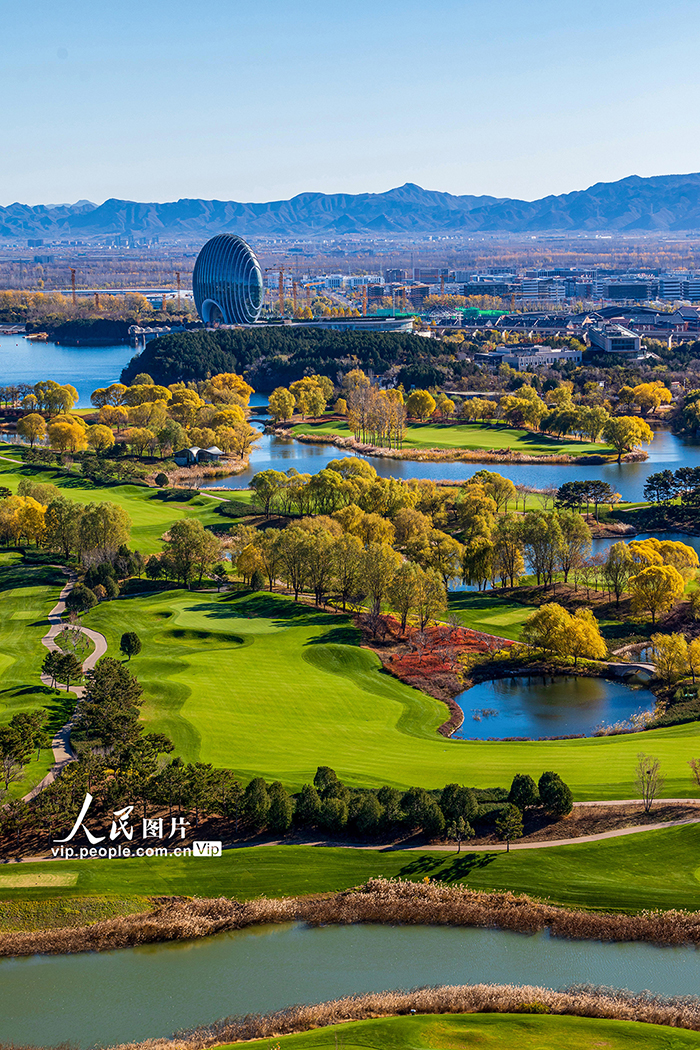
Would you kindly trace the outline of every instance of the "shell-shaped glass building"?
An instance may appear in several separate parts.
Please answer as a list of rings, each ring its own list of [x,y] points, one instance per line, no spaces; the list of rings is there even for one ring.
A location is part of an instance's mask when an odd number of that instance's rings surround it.
[[[204,323],[251,324],[258,319],[263,303],[263,281],[261,269],[255,254],[243,239],[233,234],[219,234],[208,241],[199,252],[193,271],[192,284],[196,308]]]

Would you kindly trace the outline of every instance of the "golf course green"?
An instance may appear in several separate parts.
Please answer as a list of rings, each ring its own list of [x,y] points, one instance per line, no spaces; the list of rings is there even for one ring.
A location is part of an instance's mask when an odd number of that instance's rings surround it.
[[[605,444],[568,440],[560,440],[552,436],[503,424],[440,423],[413,423],[407,427],[402,448],[459,450],[500,451],[508,450],[533,455],[565,455],[578,456],[603,453],[612,455],[612,449]],[[292,429],[293,436],[301,435],[350,438],[354,435],[346,422],[335,419],[322,422],[296,424]]]
[[[434,1050],[439,1047],[454,1050],[562,1050],[592,1050],[599,1047],[608,1050],[679,1050],[700,1046],[700,1033],[636,1022],[566,1016],[490,1014],[455,1014],[404,1016],[345,1023],[282,1037],[227,1045],[269,1049],[272,1043],[281,1050],[319,1050],[323,1047],[340,1047],[344,1050]]]
[[[180,590],[104,602],[84,617],[86,625],[104,633],[114,655],[125,623],[142,638],[142,651],[129,665],[145,688],[143,716],[149,730],[168,733],[182,758],[231,768],[246,782],[258,774],[296,790],[312,779],[318,765],[330,765],[349,786],[441,787],[454,781],[482,788],[508,785],[516,772],[526,772],[537,778],[545,770],[556,770],[570,786],[576,800],[635,798],[634,771],[640,749],[659,757],[665,778],[665,797],[691,797],[697,793],[687,764],[700,750],[700,727],[695,723],[638,734],[568,740],[505,742],[449,740],[435,732],[448,713],[445,705],[391,677],[373,652],[359,647],[359,635],[348,616],[320,611],[277,594],[192,593]]]
[[[225,527],[228,521],[217,513],[217,499],[201,494],[195,495],[186,502],[159,498],[158,490],[151,487],[136,485],[99,486],[84,478],[36,468],[13,462],[6,456],[0,456],[0,484],[15,493],[23,476],[39,483],[51,483],[61,490],[68,498],[84,504],[109,501],[119,505],[128,513],[132,523],[130,546],[147,556],[162,549],[162,536],[174,522],[183,518],[196,517],[206,526]],[[244,502],[250,499],[250,492],[236,492],[236,499]],[[14,448],[11,455],[16,456]]]

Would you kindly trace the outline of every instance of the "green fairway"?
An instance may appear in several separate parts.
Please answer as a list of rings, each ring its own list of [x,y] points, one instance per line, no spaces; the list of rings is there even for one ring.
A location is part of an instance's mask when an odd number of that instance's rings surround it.
[[[518,640],[523,622],[534,611],[531,607],[502,598],[490,591],[488,595],[475,592],[455,591],[449,593],[449,611],[458,613],[464,625],[474,630],[493,634],[507,639]]]
[[[234,769],[245,782],[259,774],[295,790],[311,780],[318,765],[329,765],[351,786],[441,787],[455,781],[482,788],[509,784],[515,772],[528,772],[536,778],[545,770],[556,770],[571,787],[576,800],[635,797],[634,771],[640,749],[658,756],[666,779],[663,792],[668,797],[690,797],[697,794],[686,763],[700,751],[700,726],[694,723],[638,734],[569,740],[505,742],[447,740],[435,732],[446,716],[446,706],[384,673],[377,655],[358,646],[359,637],[348,616],[324,613],[279,595],[257,594],[244,597],[173,591],[101,604],[84,618],[87,625],[105,633],[114,654],[125,623],[141,637],[144,649],[130,664],[146,689],[143,715],[149,730],[166,732],[176,742],[177,752],[189,761],[199,760]]]
[[[43,707],[49,710],[49,729],[53,732],[66,722],[73,709],[75,698],[42,685],[40,678],[40,668],[45,652],[40,642],[47,629],[47,614],[56,602],[65,578],[58,568],[50,566],[25,566],[19,553],[3,552],[0,556],[0,620],[2,628],[0,635],[0,725],[8,724],[13,715]],[[9,790],[10,797],[22,796],[47,773],[53,754],[47,749],[25,766],[23,780],[12,783]]]
[[[187,502],[160,499],[156,488],[132,485],[98,486],[83,478],[66,476],[50,470],[40,470],[9,462],[6,458],[0,457],[0,486],[5,486],[15,492],[22,477],[28,477],[37,482],[54,484],[70,498],[84,504],[95,502],[109,501],[122,506],[129,515],[132,525],[130,546],[146,555],[162,550],[161,538],[174,522],[182,518],[196,517],[206,526],[216,526],[222,530],[231,522],[217,513],[218,501],[206,495],[196,495]],[[251,495],[247,492],[235,492],[235,498],[246,503]]]
[[[681,1050],[700,1046],[700,1033],[691,1031],[636,1022],[554,1015],[547,1016],[487,1013],[483,1014],[437,1014],[381,1018],[318,1028],[307,1032],[270,1039],[252,1041],[243,1045],[268,1050],[274,1044],[284,1050],[319,1050],[328,1046],[345,1050],[468,1050],[595,1050]],[[240,1042],[228,1046],[240,1047]]]
[[[567,455],[578,456],[600,453],[612,455],[612,450],[604,444],[558,439],[548,435],[500,424],[489,425],[454,423],[415,423],[407,427],[403,448],[427,449],[431,448],[478,451],[499,451],[508,450],[534,455]],[[353,437],[352,432],[346,423],[334,420],[325,422],[295,425],[292,430],[293,435],[311,435]]]
[[[224,896],[242,899],[335,892],[357,885],[371,877],[404,878],[419,881],[428,877],[485,891],[506,889],[548,899],[553,903],[585,909],[635,912],[646,909],[675,909],[696,910],[700,908],[700,825],[690,825],[577,845],[499,852],[441,851],[368,850],[297,845],[248,847],[225,850],[221,858],[143,858],[41,862],[21,864],[21,885],[17,886],[17,867],[0,870],[0,900],[50,900],[75,897],[113,897],[133,899],[151,895]],[[31,878],[38,878],[36,887],[29,885]]]

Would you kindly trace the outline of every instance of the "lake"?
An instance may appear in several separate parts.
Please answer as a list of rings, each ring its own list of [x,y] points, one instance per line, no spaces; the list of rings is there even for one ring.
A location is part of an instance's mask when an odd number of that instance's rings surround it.
[[[24,337],[0,335],[0,386],[21,383],[33,384],[41,380],[52,379],[62,384],[71,383],[79,393],[78,407],[89,407],[91,391],[118,381],[122,370],[137,351],[128,345],[97,347],[76,347],[29,340]]]
[[[87,407],[93,390],[119,380],[121,370],[137,352],[128,345],[101,347],[75,347],[31,341],[21,336],[0,335],[0,385],[23,382],[33,383],[46,378],[74,385],[79,393],[79,407]],[[650,458],[644,462],[588,466],[533,464],[485,464],[486,468],[497,472],[519,484],[537,488],[556,487],[569,480],[605,480],[628,501],[642,501],[645,479],[652,473],[681,466],[700,466],[700,444],[689,442],[666,431],[657,431],[648,452]],[[264,434],[252,454],[248,469],[240,475],[211,482],[216,487],[245,488],[253,474],[265,469],[287,470],[292,466],[300,472],[314,473],[324,468],[330,460],[343,456],[343,451],[327,445],[301,443]],[[481,469],[479,464],[454,462],[422,462],[365,457],[382,477],[429,478],[436,480],[465,480]],[[267,395],[257,394],[250,399],[253,408],[267,405]]]
[[[313,1003],[351,994],[429,985],[489,982],[540,985],[556,989],[583,982],[670,995],[696,995],[700,987],[700,953],[691,947],[662,948],[643,943],[606,943],[553,938],[545,932],[529,935],[491,929],[409,926],[402,927],[359,925],[312,928],[299,924],[253,928],[196,941],[154,945],[110,952],[0,960],[0,1039],[18,1044],[55,1045],[64,1041],[83,1048],[170,1035],[179,1029],[204,1024],[229,1015],[272,1011],[297,1003]]]
[[[421,462],[364,456],[381,477],[416,478],[455,481],[466,480],[481,468],[495,471],[519,484],[535,488],[558,487],[566,481],[603,479],[628,502],[642,501],[644,484],[650,474],[666,469],[674,470],[681,466],[700,466],[700,444],[690,443],[668,431],[656,431],[648,461],[633,463],[614,463],[595,466],[489,463],[483,465],[472,463]],[[214,479],[207,486],[245,488],[254,474],[266,469],[286,470],[293,468],[302,473],[315,473],[325,468],[330,461],[349,454],[333,446],[283,439],[271,434],[263,434],[254,447],[247,470],[233,477]]]
[[[513,676],[476,684],[454,698],[464,712],[464,722],[453,738],[487,740],[492,738],[519,737],[534,738],[584,734],[590,736],[600,724],[608,725],[627,720],[631,715],[641,711],[653,710],[656,701],[650,690],[643,688],[635,689],[620,682],[599,678],[539,675],[535,676]]]

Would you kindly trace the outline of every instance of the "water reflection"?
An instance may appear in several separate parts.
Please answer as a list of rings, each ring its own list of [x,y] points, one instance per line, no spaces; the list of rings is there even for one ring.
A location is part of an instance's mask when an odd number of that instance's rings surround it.
[[[463,739],[485,739],[517,736],[532,738],[583,734],[591,735],[600,724],[608,725],[627,720],[632,714],[653,709],[655,703],[653,694],[648,689],[634,689],[622,683],[599,678],[567,676],[514,676],[478,684],[455,697],[465,716],[463,726],[453,735]]]
[[[642,501],[644,484],[649,475],[665,469],[675,470],[680,466],[700,466],[700,445],[688,442],[667,431],[656,431],[648,461],[633,463],[612,463],[594,466],[531,464],[483,464],[452,462],[421,462],[364,456],[381,477],[428,478],[435,480],[465,480],[484,467],[511,479],[517,484],[537,488],[558,487],[566,481],[603,479],[628,502]],[[324,468],[331,460],[348,454],[342,450],[330,445],[303,443],[266,434],[256,443],[247,471],[235,477],[215,480],[214,486],[244,488],[254,474],[265,469],[288,470],[291,466],[302,473],[314,473]]]

